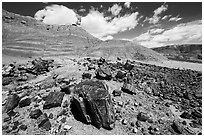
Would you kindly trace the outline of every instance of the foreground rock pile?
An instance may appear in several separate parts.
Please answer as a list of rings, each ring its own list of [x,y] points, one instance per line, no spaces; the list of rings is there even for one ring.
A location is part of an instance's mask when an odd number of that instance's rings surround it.
[[[202,134],[202,90],[201,86],[202,80],[202,73],[198,71],[174,69],[141,63],[128,60],[123,62],[119,59],[114,62],[107,61],[103,58],[97,59],[86,58],[78,61],[73,58],[72,63],[81,69],[76,70],[81,74],[81,77],[73,76],[72,78],[60,75],[61,70],[71,71],[64,64],[59,67],[55,67],[53,60],[36,59],[25,65],[21,65],[17,67],[13,64],[7,66],[3,66],[2,76],[3,76],[3,89],[6,93],[6,97],[2,101],[3,110],[3,127],[2,125],[3,134],[57,134],[61,135],[68,134],[73,134],[79,132],[83,129],[90,128],[94,131],[115,134],[151,134],[155,135],[166,134]],[[28,76],[22,82],[17,79],[23,75]],[[79,129],[82,123],[83,128]],[[8,79],[9,82],[4,82]]]

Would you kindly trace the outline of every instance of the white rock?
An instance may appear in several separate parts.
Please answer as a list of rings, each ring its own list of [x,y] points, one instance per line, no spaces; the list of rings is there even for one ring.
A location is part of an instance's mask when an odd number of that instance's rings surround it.
[[[73,127],[69,125],[68,125],[64,125],[64,129],[67,130],[69,130]]]

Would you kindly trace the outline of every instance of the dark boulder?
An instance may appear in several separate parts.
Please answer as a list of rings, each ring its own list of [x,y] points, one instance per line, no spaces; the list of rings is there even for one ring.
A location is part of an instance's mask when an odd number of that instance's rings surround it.
[[[27,98],[25,98],[21,100],[20,99],[19,106],[21,108],[27,106],[29,106],[31,104],[31,100],[28,96]]]
[[[122,91],[123,91],[130,94],[136,94],[137,92],[137,91],[136,87],[132,84],[126,83],[124,83],[122,89],[121,87]]]
[[[196,110],[195,110],[191,113],[192,117],[197,118],[202,118],[202,112],[200,112]]]
[[[131,62],[130,60],[127,60],[124,66],[125,69],[128,70],[132,70],[134,66]]]
[[[99,65],[99,67],[96,71],[96,78],[100,79],[111,80],[112,76],[111,70],[107,64],[105,62],[103,65]]]
[[[141,112],[137,115],[137,119],[141,121],[145,121],[144,122],[148,120],[149,119],[149,115],[148,117],[147,113]]]
[[[41,110],[40,109],[36,109],[36,110],[31,111],[30,115],[29,113],[30,118],[35,119],[36,119],[41,115],[43,114]]]
[[[27,129],[27,125],[22,124],[22,125],[19,126],[19,129],[25,131]]]
[[[94,125],[95,127],[99,128],[103,127],[107,129],[111,129],[114,128],[115,124],[115,116],[113,108],[113,106],[110,94],[109,94],[107,85],[101,81],[95,80],[88,80],[81,82],[75,86],[74,96],[72,101],[71,104],[71,110],[75,118],[85,123],[90,123]]]
[[[5,86],[10,84],[13,80],[13,78],[11,77],[3,77],[2,80],[2,85]]]
[[[89,73],[83,73],[82,75],[82,79],[91,79],[92,75]]]
[[[122,71],[119,70],[116,75],[115,77],[119,79],[123,79],[126,75],[126,72]]]
[[[117,89],[115,90],[114,90],[112,94],[114,95],[112,96],[121,96],[122,92],[123,91]]]
[[[185,111],[186,112],[184,112],[179,116],[182,118],[186,119],[190,119],[191,118],[191,114],[190,113]]]
[[[61,92],[64,92],[66,94],[70,94],[71,93],[74,86],[72,85],[68,85],[64,83],[59,87],[61,88]]]
[[[45,113],[41,115],[37,118],[38,127],[41,128],[46,129],[44,130],[49,131],[51,128],[51,124],[46,113]]]
[[[55,107],[60,107],[64,96],[64,93],[62,92],[50,92],[48,96],[47,96],[45,101],[46,101],[44,105],[43,104],[43,109],[49,109]]]
[[[12,94],[14,95],[9,95],[6,102],[5,106],[4,110],[5,108],[5,112],[7,112],[14,109],[16,107],[17,107],[20,100],[20,97],[16,94]]]
[[[12,64],[8,64],[10,65],[6,65],[2,67],[2,76],[5,77],[13,76],[14,72],[14,70],[15,66]]]
[[[171,126],[174,131],[179,134],[182,134],[183,133],[183,129],[180,124],[179,122],[173,121],[173,124]]]

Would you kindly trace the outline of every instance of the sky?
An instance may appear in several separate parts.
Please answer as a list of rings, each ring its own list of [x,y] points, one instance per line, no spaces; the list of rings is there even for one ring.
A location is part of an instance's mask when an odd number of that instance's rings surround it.
[[[8,11],[26,16],[30,16],[47,24],[67,25],[72,24],[77,22],[79,17],[81,18],[81,27],[96,37],[102,40],[118,39],[127,40],[140,44],[149,48],[163,46],[173,44],[202,44],[202,3],[200,2],[129,2],[61,2],[2,2],[2,8]]]

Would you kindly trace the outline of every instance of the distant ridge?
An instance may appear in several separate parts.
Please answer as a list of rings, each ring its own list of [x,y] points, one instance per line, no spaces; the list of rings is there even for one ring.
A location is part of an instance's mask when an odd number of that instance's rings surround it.
[[[168,45],[163,47],[151,48],[155,51],[162,54],[168,58],[169,59],[181,61],[192,62],[202,63],[202,45],[200,44],[182,44],[180,45]]]
[[[93,57],[97,57],[114,58],[118,57],[127,59],[146,60],[164,60],[167,58],[162,55],[152,50],[137,44],[128,41],[120,40],[115,40],[103,41],[97,38],[90,34],[79,26],[75,25],[48,25],[36,20],[31,17],[23,16],[16,14],[3,10],[2,15],[2,51],[3,55],[12,56],[21,56],[25,57],[36,56],[68,56],[70,55],[82,57],[88,56]]]

